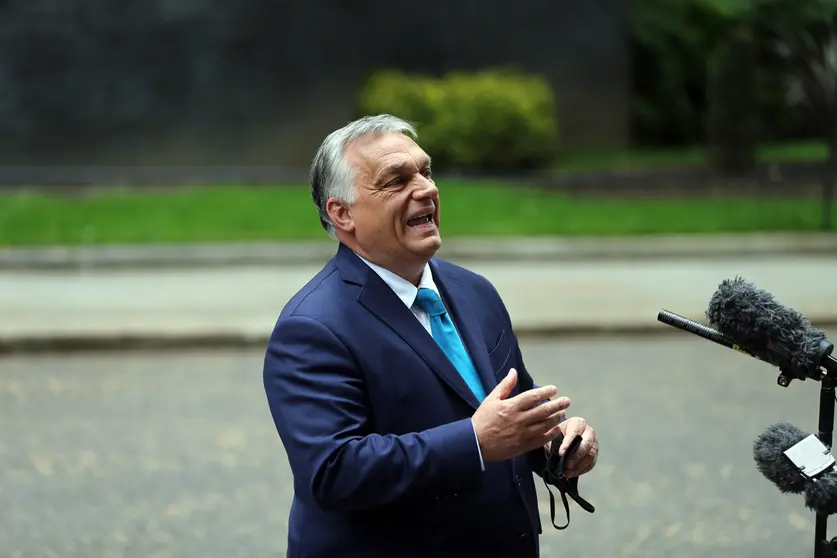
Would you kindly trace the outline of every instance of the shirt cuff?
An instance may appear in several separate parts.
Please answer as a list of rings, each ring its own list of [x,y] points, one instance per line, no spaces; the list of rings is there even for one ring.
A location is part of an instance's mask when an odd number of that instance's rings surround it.
[[[480,463],[481,471],[483,472],[485,471],[485,467],[483,458],[479,444],[478,438],[475,427],[473,423],[473,421],[471,421],[472,423],[472,427],[474,431],[475,440],[477,447],[478,454],[480,459]]]

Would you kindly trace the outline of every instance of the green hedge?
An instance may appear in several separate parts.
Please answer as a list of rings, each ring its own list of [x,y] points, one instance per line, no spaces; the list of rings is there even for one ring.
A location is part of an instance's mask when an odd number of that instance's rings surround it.
[[[416,125],[421,145],[434,159],[434,168],[465,171],[473,169],[498,172],[544,167],[552,163],[557,152],[558,140],[558,125],[553,93],[547,83],[539,77],[510,71],[499,70],[470,73],[455,72],[440,78],[408,74],[393,70],[384,70],[372,75],[360,94],[359,109],[362,114],[390,113],[410,121]]]

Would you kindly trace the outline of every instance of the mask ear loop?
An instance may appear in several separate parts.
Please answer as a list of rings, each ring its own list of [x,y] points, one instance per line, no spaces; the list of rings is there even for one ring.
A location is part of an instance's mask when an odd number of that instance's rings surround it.
[[[566,529],[570,523],[570,513],[567,494],[587,512],[593,513],[596,509],[578,494],[578,477],[568,479],[565,475],[565,468],[566,460],[575,452],[582,440],[581,436],[577,436],[572,442],[563,456],[558,456],[558,449],[563,441],[563,434],[559,433],[551,445],[550,453],[542,476],[550,498],[550,514],[553,527],[560,531]],[[555,522],[555,499],[550,487],[550,483],[559,490],[567,519],[566,525],[558,526]]]

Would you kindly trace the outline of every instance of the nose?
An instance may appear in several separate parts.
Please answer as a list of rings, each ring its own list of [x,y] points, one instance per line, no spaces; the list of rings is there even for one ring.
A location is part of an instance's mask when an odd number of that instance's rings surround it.
[[[438,190],[434,182],[420,174],[416,180],[416,187],[413,192],[413,199],[420,200],[430,198],[436,198],[438,195]]]

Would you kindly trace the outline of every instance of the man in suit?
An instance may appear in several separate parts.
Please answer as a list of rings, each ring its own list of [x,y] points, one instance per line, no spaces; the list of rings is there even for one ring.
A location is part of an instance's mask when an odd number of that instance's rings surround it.
[[[362,118],[328,135],[315,155],[310,176],[312,195],[323,228],[340,243],[335,256],[286,304],[275,325],[264,360],[264,383],[269,407],[294,475],[294,497],[289,516],[288,558],[356,558],[537,557],[541,527],[533,474],[541,472],[550,443],[560,431],[565,436],[560,452],[578,435],[583,441],[568,464],[568,475],[579,476],[595,466],[599,446],[594,431],[582,417],[565,418],[570,401],[553,386],[536,387],[525,367],[508,312],[494,287],[486,278],[433,256],[440,247],[440,196],[431,174],[430,158],[416,142],[412,125],[388,114]]]

